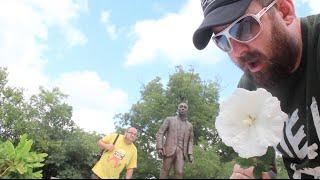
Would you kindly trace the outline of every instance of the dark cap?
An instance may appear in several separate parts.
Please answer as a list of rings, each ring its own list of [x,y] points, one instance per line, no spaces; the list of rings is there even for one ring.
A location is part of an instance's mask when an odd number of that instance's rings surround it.
[[[251,1],[252,0],[201,0],[201,4],[204,14],[204,19],[200,26],[199,27],[195,32],[193,36],[193,42],[196,48],[200,50],[205,48],[209,42],[210,39],[213,33],[211,29],[213,26],[217,26],[224,25],[230,23],[238,18],[244,14],[248,7]]]

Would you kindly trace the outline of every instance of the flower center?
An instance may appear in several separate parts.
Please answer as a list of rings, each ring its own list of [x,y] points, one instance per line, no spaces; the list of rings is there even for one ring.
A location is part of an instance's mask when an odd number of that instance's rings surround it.
[[[255,121],[256,123],[256,118],[251,116],[252,115],[248,115],[248,118],[243,120],[244,123],[250,127],[253,125],[254,125]]]

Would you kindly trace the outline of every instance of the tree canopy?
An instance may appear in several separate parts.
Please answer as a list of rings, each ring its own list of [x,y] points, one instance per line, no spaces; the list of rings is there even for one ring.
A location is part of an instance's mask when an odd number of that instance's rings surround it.
[[[0,68],[0,164],[1,178],[37,178],[42,177],[47,179],[53,177],[69,179],[90,178],[92,166],[97,162],[96,155],[99,151],[96,143],[103,135],[95,132],[89,133],[78,127],[72,119],[72,106],[66,103],[67,96],[57,88],[47,89],[43,87],[39,87],[39,93],[26,100],[23,89],[9,86],[7,78],[8,74],[6,68]],[[186,163],[184,178],[229,178],[232,171],[236,155],[232,149],[224,145],[219,138],[214,126],[216,117],[219,111],[219,84],[214,81],[204,81],[193,69],[185,71],[181,66],[177,66],[175,73],[169,75],[169,81],[164,85],[161,78],[156,77],[141,88],[139,101],[132,105],[129,112],[115,115],[115,122],[118,133],[123,133],[128,126],[133,126],[137,128],[139,133],[138,139],[135,143],[138,151],[138,168],[134,170],[134,178],[146,179],[151,178],[158,178],[162,161],[157,156],[155,147],[157,131],[165,118],[176,114],[177,106],[180,102],[187,102],[189,107],[188,118],[194,128],[194,164]],[[282,161],[278,159],[277,163],[280,177],[287,178]],[[12,154],[22,157],[23,153],[28,159],[18,158]],[[4,154],[10,154],[11,160]],[[12,169],[9,174],[5,169]]]
[[[140,134],[136,143],[139,151],[139,158],[138,156],[139,167],[135,175],[136,178],[158,178],[161,164],[161,160],[157,158],[155,146],[156,140],[155,135],[166,117],[175,115],[179,103],[186,101],[189,107],[188,114],[188,121],[191,122],[194,128],[195,159],[195,163],[186,167],[185,178],[202,177],[219,177],[212,172],[214,172],[212,168],[217,167],[216,171],[219,172],[225,164],[219,163],[219,158],[216,149],[208,148],[200,148],[205,145],[199,142],[206,142],[205,146],[208,147],[220,142],[215,129],[214,124],[218,111],[219,87],[217,82],[201,80],[200,75],[192,70],[185,71],[182,66],[177,66],[175,73],[169,76],[169,82],[165,85],[162,83],[161,78],[157,77],[142,87],[140,93],[142,98],[135,104],[133,104],[129,112],[117,115],[116,120],[118,129],[128,126],[133,126],[137,128]],[[209,168],[211,170],[205,170]]]
[[[45,159],[43,169],[43,178],[59,177],[64,178],[89,178],[91,174],[91,168],[96,161],[95,154],[99,151],[96,143],[101,136],[96,133],[88,133],[76,126],[72,119],[72,107],[64,101],[68,97],[57,88],[50,90],[40,87],[40,91],[38,95],[33,95],[29,100],[25,99],[22,89],[11,87],[7,85],[8,81],[7,78],[8,74],[6,68],[0,68],[0,142],[9,141],[12,145],[17,145],[22,135],[27,134],[30,139],[32,139],[33,145],[29,151],[45,153],[48,155]],[[17,176],[7,175],[7,177],[24,178],[40,177],[30,173]],[[1,160],[0,166],[6,167]],[[18,154],[23,151],[17,151]]]

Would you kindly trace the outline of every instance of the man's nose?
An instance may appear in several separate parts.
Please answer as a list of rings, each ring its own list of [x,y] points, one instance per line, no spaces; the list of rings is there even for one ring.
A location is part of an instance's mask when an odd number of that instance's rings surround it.
[[[249,51],[249,47],[248,44],[239,42],[235,40],[231,39],[230,38],[230,42],[232,47],[232,51],[229,53],[231,57],[235,59],[239,59],[242,56],[247,52]]]

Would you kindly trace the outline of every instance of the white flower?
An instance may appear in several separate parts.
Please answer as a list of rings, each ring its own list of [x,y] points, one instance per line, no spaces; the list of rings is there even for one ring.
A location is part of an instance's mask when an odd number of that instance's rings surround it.
[[[232,147],[238,153],[240,157],[245,158],[260,156],[264,155],[266,153],[269,146],[276,146],[280,141],[283,134],[282,129],[283,131],[284,122],[288,119],[288,115],[281,111],[280,102],[277,98],[272,96],[269,92],[264,89],[258,89],[255,91],[250,91],[239,88],[234,91],[230,98],[223,102],[220,106],[220,111],[215,124],[217,130],[220,137],[225,144]]]

